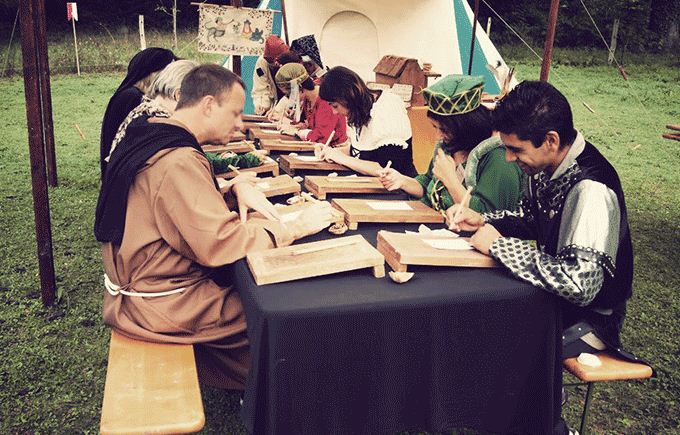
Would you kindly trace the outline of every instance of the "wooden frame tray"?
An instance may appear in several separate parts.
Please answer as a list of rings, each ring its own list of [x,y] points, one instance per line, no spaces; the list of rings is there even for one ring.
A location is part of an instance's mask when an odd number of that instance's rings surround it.
[[[224,145],[203,145],[202,148],[204,152],[210,152],[221,153],[225,152],[244,153],[254,151],[255,147],[253,141],[245,141],[234,142]]]
[[[313,202],[302,202],[297,204],[289,205],[285,205],[275,204],[275,208],[284,221],[293,220],[298,216],[295,214],[313,205]],[[344,223],[345,217],[344,213],[336,209],[333,209],[333,215],[334,223]],[[247,215],[250,217],[264,217],[258,212],[251,212]],[[292,215],[286,219],[285,215]]]
[[[246,114],[242,114],[242,120],[245,122],[271,122],[266,116],[262,115]]]
[[[239,172],[255,172],[256,174],[265,173],[270,173],[274,176],[279,176],[279,166],[274,160],[268,157],[266,159],[260,166],[248,168],[239,168]],[[228,179],[234,178],[237,174],[234,170],[229,172],[215,174],[216,178],[217,177]]]
[[[278,128],[276,124],[270,122],[256,121],[244,121],[244,129],[246,130],[250,130],[255,128],[271,130],[272,129],[276,130]]]
[[[420,201],[377,200],[363,199],[342,199],[332,199],[332,205],[345,213],[348,228],[352,230],[357,229],[358,223],[363,222],[386,223],[444,223],[444,217],[438,212],[427,206]],[[409,210],[387,209],[382,210],[372,208],[369,203],[378,203],[387,207],[401,205],[397,203],[405,203],[410,208]]]
[[[256,187],[264,193],[266,197],[269,197],[287,194],[298,194],[301,190],[301,186],[288,175],[286,174],[272,177],[263,178],[258,180]]]
[[[245,133],[240,131],[235,131],[237,132],[234,132],[229,140],[229,143],[236,142],[245,141],[247,138]]]
[[[320,199],[325,199],[328,193],[350,193],[371,194],[390,193],[382,184],[378,177],[359,176],[355,177],[339,176],[335,177],[321,176],[306,176],[304,183],[306,189]]]
[[[365,268],[372,268],[374,277],[381,278],[385,276],[384,257],[360,235],[348,236],[255,252],[247,255],[248,266],[257,284],[262,285],[331,274]]]
[[[380,230],[377,236],[377,248],[384,256],[386,261],[393,270],[400,272],[407,271],[407,265],[447,266],[460,267],[493,268],[502,267],[493,258],[476,250],[448,250],[434,248],[423,241],[424,239],[437,238],[441,237],[418,234],[406,234]],[[463,239],[469,242],[469,238],[461,238]]]
[[[263,129],[258,127],[256,128],[252,128],[248,130],[248,138],[251,140],[270,140],[274,139],[287,140],[294,140],[294,136],[286,135],[282,134],[277,131],[274,131],[270,129]]]
[[[315,143],[310,141],[304,141],[292,139],[288,140],[276,139],[268,139],[262,138],[259,142],[259,146],[262,150],[285,152],[314,152]]]
[[[282,170],[292,176],[294,175],[296,170],[307,170],[330,171],[349,171],[350,169],[340,164],[323,161],[309,161],[297,158],[299,156],[281,155],[279,158],[279,163]]]

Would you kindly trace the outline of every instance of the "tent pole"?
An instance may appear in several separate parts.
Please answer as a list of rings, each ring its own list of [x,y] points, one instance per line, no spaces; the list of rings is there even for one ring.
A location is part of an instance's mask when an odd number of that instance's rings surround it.
[[[37,18],[36,36],[37,50],[36,50],[39,67],[41,94],[41,108],[46,161],[47,165],[47,176],[49,186],[54,187],[58,185],[55,145],[54,137],[51,95],[50,72],[48,58],[45,15],[44,0],[37,0],[38,11]]]
[[[281,4],[282,20],[283,24],[284,34],[286,44],[290,46],[288,31],[287,17],[286,12],[285,6],[285,2],[284,0],[280,0]]]
[[[475,42],[476,36],[476,31],[478,16],[480,0],[475,0],[474,7],[474,15],[473,19],[472,28],[471,44],[469,62],[467,75],[471,75],[474,55]]]
[[[552,57],[553,48],[556,29],[556,24],[559,6],[559,0],[551,0],[551,4],[547,32],[544,47],[544,51],[540,75],[540,81],[548,81]]]
[[[35,20],[41,14],[42,9],[38,4],[39,0],[20,0],[20,20],[23,66],[23,72],[25,92],[29,149],[31,168],[32,188],[41,289],[43,305],[47,306],[54,304],[56,293],[55,272],[54,268],[48,192],[46,178],[43,120],[41,106],[41,93],[43,89],[40,84],[41,70],[38,52],[40,48],[34,30],[40,23],[44,23],[44,18]]]
[[[235,74],[239,76],[241,76],[242,71],[241,70],[241,56],[239,55],[233,55],[232,58],[232,69]],[[231,0],[231,4],[232,6],[237,8],[241,7],[241,0]]]

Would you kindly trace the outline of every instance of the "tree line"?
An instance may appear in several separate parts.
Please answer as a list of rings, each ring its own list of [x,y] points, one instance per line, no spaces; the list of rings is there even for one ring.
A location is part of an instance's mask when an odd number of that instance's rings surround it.
[[[603,47],[600,35],[588,15],[588,11],[597,24],[605,39],[609,41],[614,21],[619,19],[618,43],[633,51],[646,51],[677,50],[680,46],[679,28],[680,24],[680,0],[561,0],[555,44],[562,47]],[[104,28],[111,33],[136,32],[138,15],[144,15],[147,30],[171,31],[173,3],[177,5],[178,30],[194,30],[198,21],[198,8],[191,4],[191,0],[82,0],[77,2],[80,20],[78,26],[81,31],[101,32]],[[508,22],[513,29],[534,45],[540,45],[544,39],[550,0],[524,0],[520,2],[511,2],[504,0],[486,0],[489,6]],[[492,39],[496,44],[519,43],[517,37],[503,24],[483,1],[480,7],[480,21],[484,27],[489,16],[492,20]],[[70,26],[66,19],[66,0],[45,0],[48,32],[67,32]],[[4,37],[10,32],[20,0],[0,0],[0,33]],[[241,0],[244,6],[257,7],[259,0]],[[230,4],[230,0],[209,0],[213,4]],[[474,0],[468,0],[472,6]]]

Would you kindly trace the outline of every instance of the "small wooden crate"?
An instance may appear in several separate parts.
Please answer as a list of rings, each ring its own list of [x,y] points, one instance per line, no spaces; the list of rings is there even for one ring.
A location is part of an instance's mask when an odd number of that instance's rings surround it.
[[[297,158],[299,156],[281,155],[279,158],[279,163],[282,170],[292,176],[294,175],[296,170],[300,170],[333,171],[349,171],[350,169],[340,164],[323,161],[309,161]]]
[[[255,150],[254,142],[250,141],[240,141],[238,142],[232,142],[228,144],[224,145],[203,145],[202,148],[204,152],[220,153],[229,152],[237,153],[237,154],[250,152]]]
[[[384,277],[385,273],[383,256],[360,235],[349,236],[256,252],[248,254],[247,259],[248,264],[257,284],[262,285],[325,275],[366,268],[372,268],[374,277],[379,278]]]
[[[305,176],[305,188],[319,199],[325,199],[327,194],[340,193],[378,194],[383,193],[390,193],[382,184],[378,177],[354,177],[340,176],[336,177],[318,176]]]
[[[259,143],[260,148],[264,150],[282,152],[314,152],[315,143],[310,141],[305,141],[290,139],[292,140],[272,139],[266,139],[262,138]]]
[[[475,250],[449,250],[437,249],[422,241],[428,238],[436,238],[438,237],[418,234],[408,234],[383,231],[379,231],[377,238],[377,248],[384,256],[386,261],[393,270],[400,272],[407,271],[407,265],[445,266],[487,268],[501,267],[492,257]],[[468,237],[463,239],[469,241]]]
[[[257,174],[266,173],[270,173],[274,176],[279,176],[279,167],[275,161],[268,156],[265,161],[260,165],[255,167],[247,168],[239,168],[239,172],[253,172]],[[217,174],[214,176],[221,178],[229,179],[233,178],[238,174],[234,171]]]
[[[346,217],[346,222],[349,229],[357,229],[358,223],[363,222],[392,223],[440,223],[444,222],[444,217],[438,212],[428,207],[420,201],[394,201],[359,199],[346,199],[333,199],[332,205],[345,213]],[[396,203],[404,203],[409,206],[409,210],[376,210],[368,204],[375,203],[385,204],[385,206],[396,205]]]

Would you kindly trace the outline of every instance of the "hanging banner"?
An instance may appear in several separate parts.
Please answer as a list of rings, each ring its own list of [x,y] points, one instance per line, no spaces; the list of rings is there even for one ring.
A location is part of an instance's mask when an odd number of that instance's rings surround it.
[[[274,11],[201,4],[199,10],[198,52],[240,55],[263,55],[265,40],[272,32]]]
[[[67,2],[66,7],[67,5],[67,19],[68,21],[75,20],[73,21],[78,21],[78,17],[77,4],[74,2]]]

